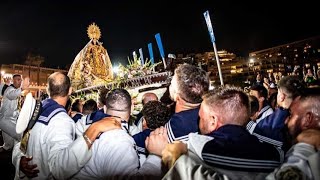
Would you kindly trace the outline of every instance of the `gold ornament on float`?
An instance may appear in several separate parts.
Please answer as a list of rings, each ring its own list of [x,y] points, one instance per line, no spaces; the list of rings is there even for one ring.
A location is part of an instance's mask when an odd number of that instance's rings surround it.
[[[101,32],[99,27],[94,23],[92,23],[87,29],[87,33],[89,38],[92,39],[99,40],[101,36]]]
[[[80,52],[76,56],[69,70],[68,75],[71,80],[71,83],[74,90],[82,89],[88,87],[100,85],[110,82],[113,78],[113,74],[111,61],[107,51],[102,45],[102,42],[99,42],[99,38],[101,37],[101,32],[99,27],[94,23],[88,26],[87,31],[88,37],[89,35],[90,40]]]

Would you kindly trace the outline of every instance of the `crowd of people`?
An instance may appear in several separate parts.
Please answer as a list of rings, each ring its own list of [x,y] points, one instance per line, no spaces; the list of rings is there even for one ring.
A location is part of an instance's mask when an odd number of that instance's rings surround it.
[[[246,90],[230,85],[210,90],[208,73],[193,65],[183,64],[176,67],[167,93],[160,97],[150,91],[142,96],[143,110],[136,116],[132,115],[134,103],[132,98],[126,89],[117,88],[112,90],[100,89],[98,99],[89,99],[84,102],[78,99],[71,101],[69,96],[72,94],[71,79],[64,74],[57,72],[50,75],[47,82],[48,97],[42,101],[41,108],[34,124],[24,133],[16,138],[12,137],[1,127],[5,144],[0,148],[4,151],[12,150],[12,162],[16,170],[15,179],[311,179],[320,179],[320,90],[315,87],[308,87],[304,80],[296,76],[281,76],[275,81],[271,78],[265,78],[258,74],[256,83]],[[15,124],[19,113],[21,91],[28,89],[29,81],[15,74],[12,84],[3,85],[1,92],[3,96],[0,112],[0,122]]]

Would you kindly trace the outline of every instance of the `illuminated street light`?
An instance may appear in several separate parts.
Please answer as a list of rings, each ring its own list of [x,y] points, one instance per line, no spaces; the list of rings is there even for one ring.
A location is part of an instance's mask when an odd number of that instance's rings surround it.
[[[254,63],[254,59],[252,58],[250,58],[249,61],[250,63]]]

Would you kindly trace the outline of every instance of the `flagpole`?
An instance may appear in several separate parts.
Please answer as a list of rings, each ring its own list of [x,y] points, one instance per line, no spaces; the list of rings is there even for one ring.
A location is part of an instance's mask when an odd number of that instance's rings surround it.
[[[216,46],[215,42],[213,42],[213,46],[216,60],[217,64],[218,72],[219,72],[219,76],[221,84],[221,86],[225,86],[224,85],[221,69],[220,62],[218,55]]]
[[[165,58],[162,58],[162,59],[164,66],[164,70],[166,70],[166,63]]]
[[[218,55],[216,46],[215,42],[215,38],[212,25],[209,13],[209,11],[207,11],[203,13],[207,26],[209,33],[209,35],[211,39],[211,41],[213,45],[215,56],[215,57],[217,64],[221,86],[224,86],[224,84],[221,70],[220,63]]]

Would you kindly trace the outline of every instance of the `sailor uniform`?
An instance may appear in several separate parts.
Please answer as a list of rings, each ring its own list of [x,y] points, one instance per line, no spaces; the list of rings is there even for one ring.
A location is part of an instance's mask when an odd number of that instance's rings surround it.
[[[5,89],[5,88],[2,89],[3,93],[3,97],[0,110],[0,121],[16,124],[18,116],[19,116],[20,100],[21,92],[22,92],[21,88],[15,88],[12,84]],[[6,150],[13,148],[15,141],[11,136],[6,133],[2,131],[2,134],[4,142],[3,148]]]
[[[199,132],[199,124],[198,126],[199,120],[199,108],[194,109],[188,110],[173,114],[171,118],[166,124],[165,126],[167,130],[168,138],[169,142],[171,143],[174,141],[180,141],[187,142],[189,139],[188,134],[190,133]]]
[[[146,157],[147,157],[149,153],[147,151],[145,147],[145,142],[146,138],[150,135],[151,131],[150,129],[145,129],[145,130],[139,133],[134,135],[133,137],[135,142],[137,146],[137,150],[139,155],[140,164],[143,164],[146,159]]]
[[[280,165],[283,160],[283,153],[273,146],[269,144],[260,142],[255,136],[249,134],[247,130],[243,127],[235,125],[224,125],[206,136],[202,135],[197,135],[193,133],[190,134],[190,139],[188,142],[188,149],[194,152],[202,159],[208,164],[215,167],[228,170],[232,170],[252,172],[270,172]]]
[[[68,179],[79,171],[88,161],[91,157],[91,150],[88,150],[86,142],[82,136],[75,141],[75,125],[73,120],[69,117],[64,108],[55,101],[51,99],[47,99],[42,102],[42,112],[31,131],[28,143],[27,156],[32,156],[33,158],[30,164],[37,164],[39,171],[38,177],[34,179]],[[17,162],[13,162],[16,166],[16,174],[18,174],[19,168],[19,159],[13,157]],[[16,148],[15,150],[14,156],[18,154]]]
[[[287,109],[281,108],[277,108],[273,113],[263,119],[260,120],[260,122],[250,121],[247,125],[246,127],[249,132],[253,135],[257,137],[260,141],[266,142],[282,149],[287,150],[287,144],[283,144],[285,143],[285,132],[284,134],[285,122],[286,118],[289,116],[289,112]]]
[[[161,174],[161,158],[154,155],[149,155],[142,167],[140,167],[139,159],[136,148],[136,145],[133,138],[130,136],[125,128],[120,129],[116,129],[102,133],[100,137],[93,143],[92,147],[93,155],[89,162],[85,165],[83,169],[73,178],[76,179],[127,179],[131,177],[140,176],[150,175],[159,177]],[[122,124],[126,124],[123,121]]]
[[[78,120],[82,118],[83,114],[79,113],[75,113],[77,114],[71,118],[73,119],[76,124]]]
[[[298,168],[301,172],[298,174],[301,175],[301,179],[311,180],[316,178],[320,179],[319,172],[320,166],[319,168],[319,156],[318,154],[318,159],[316,160],[315,155],[316,157],[317,152],[313,146],[309,144],[303,143],[298,143],[294,145],[293,145],[287,153],[286,156],[286,161],[282,164],[280,168],[276,169],[272,174],[271,172],[267,178],[269,180],[278,179],[282,179],[279,177],[286,173],[287,172],[288,173],[292,167]],[[317,165],[311,162],[314,160],[318,162]],[[316,168],[316,171],[313,171],[313,168]],[[315,159],[310,159],[310,158],[314,158]]]

